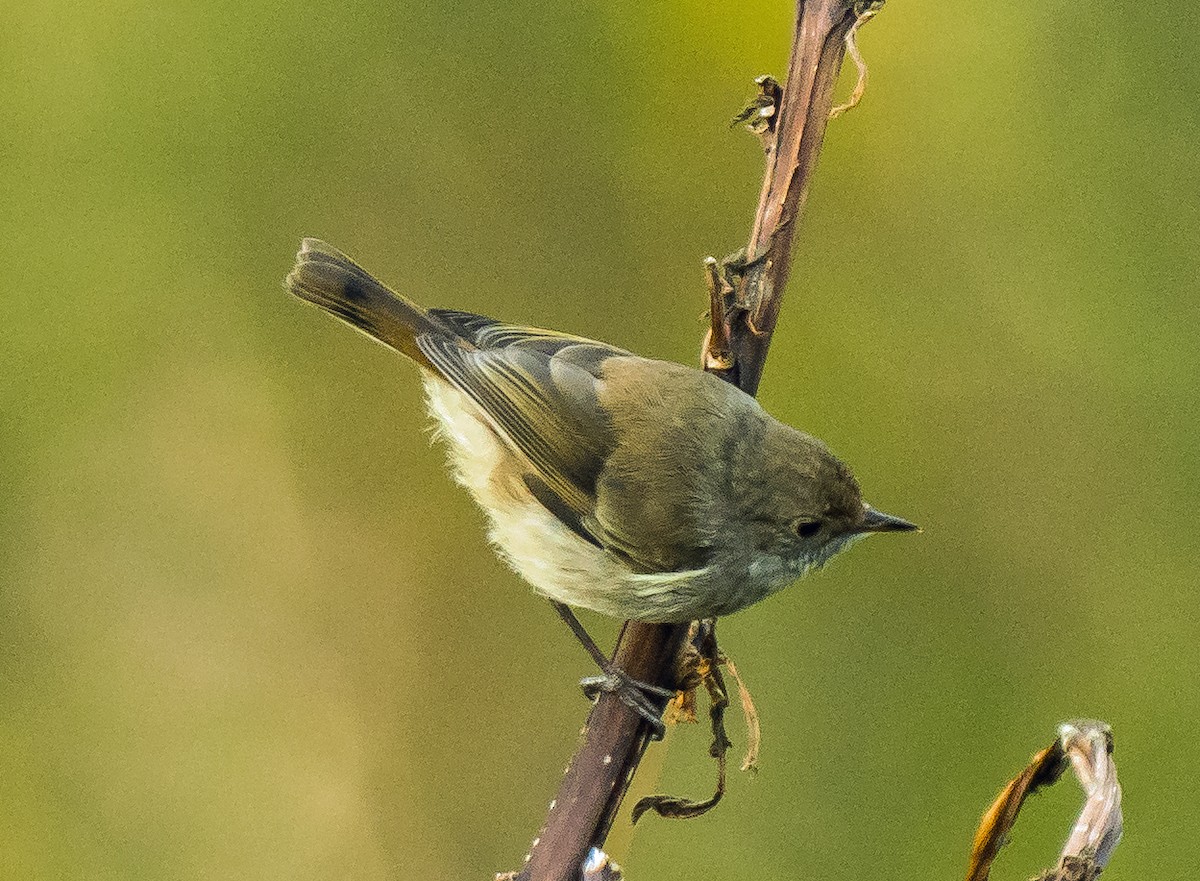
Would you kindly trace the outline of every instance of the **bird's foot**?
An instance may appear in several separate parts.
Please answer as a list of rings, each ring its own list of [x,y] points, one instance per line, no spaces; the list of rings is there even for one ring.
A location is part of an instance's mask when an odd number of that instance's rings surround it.
[[[585,696],[595,701],[601,693],[612,693],[651,726],[653,740],[661,740],[665,734],[665,726],[661,718],[665,701],[675,696],[675,691],[634,679],[618,667],[607,665],[601,675],[585,677],[579,681]]]

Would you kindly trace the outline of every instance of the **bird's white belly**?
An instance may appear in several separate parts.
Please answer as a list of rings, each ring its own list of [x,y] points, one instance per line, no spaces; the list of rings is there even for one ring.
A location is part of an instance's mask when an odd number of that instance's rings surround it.
[[[649,618],[655,620],[690,620],[689,614],[679,607],[681,598],[677,591],[693,573],[637,574],[615,557],[578,536],[532,496],[521,477],[530,466],[501,439],[471,399],[439,377],[426,373],[425,382],[429,410],[438,422],[437,435],[447,441],[455,476],[486,512],[490,521],[489,537],[507,563],[540,593],[558,601],[621,618]]]

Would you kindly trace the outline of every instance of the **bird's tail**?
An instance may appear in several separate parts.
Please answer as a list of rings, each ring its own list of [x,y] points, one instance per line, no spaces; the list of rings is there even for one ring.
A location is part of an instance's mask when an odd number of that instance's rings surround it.
[[[284,283],[291,293],[337,316],[363,332],[425,366],[431,366],[415,342],[417,335],[428,334],[459,336],[432,316],[423,308],[386,287],[339,250],[316,238],[304,238],[295,265]]]

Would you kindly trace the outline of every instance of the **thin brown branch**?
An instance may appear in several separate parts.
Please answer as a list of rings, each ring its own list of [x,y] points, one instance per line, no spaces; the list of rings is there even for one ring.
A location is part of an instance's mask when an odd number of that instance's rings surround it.
[[[767,166],[756,216],[743,264],[724,263],[724,275],[709,265],[713,328],[706,340],[702,362],[708,369],[752,395],[756,393],[790,269],[795,228],[803,208],[833,102],[833,89],[845,50],[845,37],[857,18],[855,0],[798,0],[792,50],[779,108],[766,114],[774,124],[764,137]],[[649,733],[641,720],[614,695],[604,694],[594,706],[583,733],[582,742],[561,783],[546,820],[517,878],[521,881],[577,881],[588,850],[603,843],[647,745]],[[618,640],[613,661],[635,679],[673,688],[675,659],[688,630],[687,625],[662,625],[628,622]],[[728,293],[722,288],[722,275],[730,280]]]
[[[546,822],[531,846],[524,869],[516,876],[521,881],[577,881],[582,863],[592,847],[602,845],[648,743],[650,733],[644,721],[613,695],[602,694],[593,708],[581,735],[582,743],[565,774],[555,798],[551,802]],[[613,661],[635,679],[673,688],[676,655],[688,631],[688,625],[667,626],[628,622],[620,634]]]
[[[711,312],[712,327],[704,345],[705,367],[753,395],[757,390],[790,272],[793,240],[808,193],[833,103],[833,91],[846,49],[846,37],[860,16],[851,0],[801,0],[797,7],[796,29],[773,140],[766,139],[766,171],[751,235],[744,253],[723,262],[729,276],[734,280],[732,295]]]

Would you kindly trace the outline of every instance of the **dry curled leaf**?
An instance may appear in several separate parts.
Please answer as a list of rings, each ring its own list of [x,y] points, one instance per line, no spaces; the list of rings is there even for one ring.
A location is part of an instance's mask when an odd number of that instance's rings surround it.
[[[761,742],[761,724],[757,710],[750,693],[732,660],[722,653],[721,662],[729,671],[738,687],[739,697],[747,729],[747,746],[745,755],[739,770],[758,772],[758,760]]]
[[[713,737],[709,753],[717,761],[718,777],[716,788],[712,797],[701,800],[659,794],[641,798],[632,809],[632,822],[636,823],[648,810],[668,819],[691,819],[702,815],[716,806],[724,795],[726,782],[726,754],[731,744],[725,732],[724,717],[729,701],[720,668],[724,660],[717,646],[714,619],[692,623],[689,635],[677,658],[676,679],[683,691],[672,704],[676,709],[676,717],[690,712],[691,721],[695,719],[695,690],[701,685],[705,685],[710,701],[710,719]]]
[[[1005,841],[1027,796],[1040,787],[1056,782],[1068,766],[1072,767],[1086,797],[1085,803],[1063,849],[1057,867],[1039,876],[1038,881],[1092,881],[1106,865],[1121,836],[1123,821],[1120,789],[1112,756],[1113,741],[1110,726],[1099,721],[1078,721],[1061,724],[1058,739],[1036,755],[1024,771],[1010,782],[985,814],[976,833],[966,877],[968,881],[987,881],[991,865]]]
[[[857,107],[865,93],[868,80],[868,68],[857,45],[857,34],[859,29],[879,12],[883,5],[882,0],[865,0],[865,2],[856,3],[854,9],[856,20],[844,38],[847,53],[855,65],[858,77],[850,98],[846,102],[830,110],[829,118],[833,119]]]
[[[974,839],[969,867],[966,877],[967,881],[987,881],[991,865],[1006,840],[1027,796],[1042,786],[1052,784],[1060,777],[1066,766],[1065,759],[1060,742],[1056,741],[1035,755],[1029,765],[1007,785],[984,815]]]

